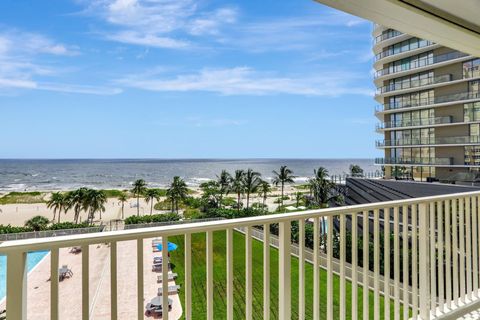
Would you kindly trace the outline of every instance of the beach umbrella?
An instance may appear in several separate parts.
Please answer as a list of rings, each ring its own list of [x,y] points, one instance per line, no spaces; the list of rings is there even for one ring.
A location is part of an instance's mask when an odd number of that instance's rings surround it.
[[[168,241],[167,250],[168,252],[176,250],[178,247],[175,243],[169,242]],[[158,250],[161,251],[163,250],[163,247],[161,243],[157,245]]]

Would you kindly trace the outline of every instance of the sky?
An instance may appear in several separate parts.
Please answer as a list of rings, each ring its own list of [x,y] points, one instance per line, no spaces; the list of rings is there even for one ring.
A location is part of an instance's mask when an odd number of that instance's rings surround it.
[[[372,158],[379,154],[375,149],[375,125],[372,74],[372,23],[323,6],[311,0],[284,1],[272,0],[61,0],[35,1],[1,0],[0,8],[0,158]]]

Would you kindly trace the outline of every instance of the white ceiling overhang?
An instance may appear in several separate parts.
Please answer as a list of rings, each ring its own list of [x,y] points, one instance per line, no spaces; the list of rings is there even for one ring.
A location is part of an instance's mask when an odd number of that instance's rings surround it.
[[[451,48],[480,57],[480,0],[315,0],[318,2],[337,9],[375,22],[418,37],[430,40]]]

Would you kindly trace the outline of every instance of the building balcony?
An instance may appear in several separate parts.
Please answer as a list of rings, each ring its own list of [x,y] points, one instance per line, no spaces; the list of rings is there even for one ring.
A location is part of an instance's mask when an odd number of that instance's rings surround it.
[[[416,80],[388,85],[377,88],[376,93],[378,95],[388,93],[390,92],[403,90],[422,87],[442,83],[453,81],[453,77],[450,73],[445,75],[439,76],[431,78]]]
[[[413,165],[418,166],[449,166],[453,165],[453,158],[431,158],[425,157],[427,158],[375,158],[375,164],[380,165],[396,165],[409,166]]]
[[[429,47],[435,45],[435,43],[430,41],[425,41],[414,47],[402,47],[397,50],[395,50],[392,48],[381,52],[375,55],[375,62],[388,57],[393,57],[400,54],[410,52],[416,51],[416,50]]]
[[[430,66],[444,62],[450,61],[462,58],[468,57],[470,55],[463,53],[454,51],[444,54],[418,59],[405,64],[400,65],[395,67],[389,67],[379,70],[375,74],[375,78],[377,78],[389,75],[398,74],[408,71]]]
[[[426,118],[414,119],[404,120],[389,122],[383,122],[376,125],[376,131],[382,131],[386,129],[418,127],[432,126],[444,124],[453,124],[453,116],[446,116],[444,117],[438,117]]]
[[[146,303],[151,299],[164,306],[169,305],[169,287],[155,281],[154,285],[160,288],[153,298],[146,294],[146,287],[151,285],[150,268],[145,263],[145,255],[151,248],[149,240],[153,238],[163,245],[158,254],[168,258],[168,240],[180,241],[181,255],[176,251],[153,277],[168,280],[170,268],[176,268],[183,292],[175,309],[162,315],[163,319],[173,318],[174,311],[189,319],[196,317],[231,319],[238,317],[249,319],[266,319],[271,316],[286,320],[296,317],[303,319],[344,319],[348,317],[369,319],[369,315],[400,315],[404,318],[436,319],[442,317],[458,317],[471,311],[471,306],[464,301],[479,303],[478,245],[477,218],[479,191],[449,195],[429,197],[246,218],[97,233],[28,240],[7,241],[0,244],[0,253],[6,255],[7,265],[6,307],[8,320],[24,320],[29,315],[36,319],[34,308],[50,309],[50,319],[58,320],[64,314],[85,319],[101,304],[103,315],[109,319],[147,319]],[[44,278],[51,278],[44,285],[49,287],[49,299],[30,299],[27,306],[27,298],[36,288],[30,288],[27,281],[27,252],[48,249],[51,263]],[[80,249],[81,270],[72,276],[81,278],[81,287],[76,295],[60,295],[64,283],[59,281],[60,249],[74,246]],[[100,276],[89,272],[100,244],[108,244],[109,257],[105,266],[108,281],[103,282],[103,290],[97,290],[90,278]],[[119,248],[126,242],[133,242],[132,249],[122,261]],[[127,292],[118,288],[127,280],[137,283]],[[137,265],[132,268],[118,272],[128,261]],[[195,275],[200,270],[206,274],[201,283]],[[197,252],[193,248],[197,241],[202,243]],[[136,295],[131,299],[123,299],[127,293]],[[221,246],[213,239],[226,239]],[[98,294],[109,296],[105,300],[99,299]],[[197,257],[205,257],[198,266]],[[78,304],[71,301],[78,297]]]
[[[464,102],[470,100],[480,100],[480,92],[463,92],[452,94],[439,96],[431,98],[413,99],[409,101],[400,101],[392,103],[387,103],[382,105],[378,105],[375,109],[375,113],[378,114],[389,111],[401,109],[418,108],[430,108],[442,104],[447,104]]]
[[[402,139],[394,140],[384,140],[376,141],[376,147],[380,148],[399,147],[424,146],[439,146],[462,145],[476,145],[480,144],[480,136],[457,136],[455,137],[439,137],[427,138],[429,137],[417,138]]]
[[[403,33],[399,31],[395,30],[390,30],[389,32],[383,33],[380,35],[375,37],[374,40],[374,44],[377,44],[383,41],[393,38],[403,35]]]

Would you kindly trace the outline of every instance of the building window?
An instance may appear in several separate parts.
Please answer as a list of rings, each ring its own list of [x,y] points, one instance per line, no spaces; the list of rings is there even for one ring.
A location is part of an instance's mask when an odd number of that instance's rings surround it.
[[[465,78],[478,77],[480,76],[480,58],[477,58],[463,63],[463,77]]]
[[[389,98],[389,103],[390,109],[413,107],[421,105],[428,105],[434,103],[434,90],[428,90],[401,95],[393,96]]]
[[[465,146],[465,165],[480,165],[480,147],[478,146]]]
[[[480,91],[480,81],[476,80],[478,81],[473,81],[469,82],[469,93],[478,94]]]
[[[480,102],[474,102],[476,103],[472,103],[464,104],[464,121],[467,122],[480,121]]]

